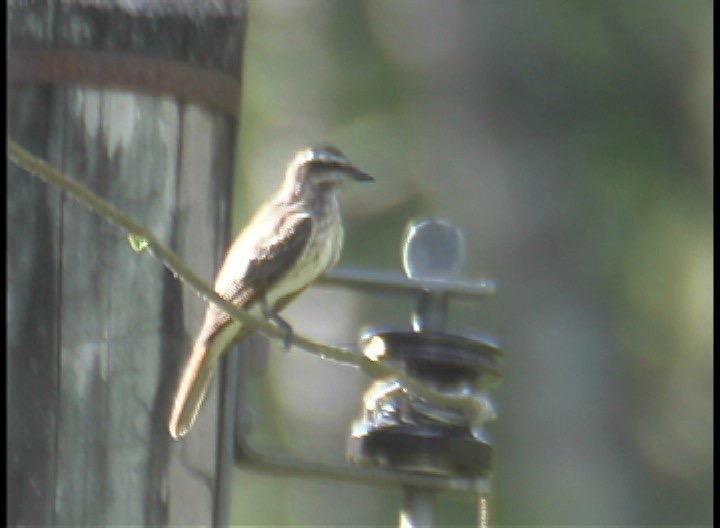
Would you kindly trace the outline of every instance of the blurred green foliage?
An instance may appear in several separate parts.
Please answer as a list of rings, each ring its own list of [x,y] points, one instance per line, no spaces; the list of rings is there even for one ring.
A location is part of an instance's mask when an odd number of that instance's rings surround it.
[[[348,235],[341,264],[399,271],[399,243],[407,219],[420,215],[446,215],[465,229],[469,250],[467,276],[495,275],[502,285],[498,300],[453,309],[452,328],[497,332],[507,346],[506,380],[494,395],[501,416],[491,430],[497,451],[493,520],[497,525],[710,525],[712,521],[712,262],[712,72],[713,2],[702,0],[482,0],[251,0],[244,80],[239,175],[236,193],[238,227],[277,185],[294,148],[329,139],[378,180],[374,187],[348,191],[343,198]],[[267,376],[258,380],[258,435],[271,430],[280,446],[304,456],[342,462],[344,441],[368,380],[297,353],[273,355]],[[262,525],[393,525],[399,491],[266,476],[238,470],[233,511],[234,523]],[[351,341],[364,323],[405,325],[412,305],[332,292],[310,293],[287,312],[298,329],[336,342]],[[438,525],[473,525],[475,508],[467,498],[443,494],[438,507]]]

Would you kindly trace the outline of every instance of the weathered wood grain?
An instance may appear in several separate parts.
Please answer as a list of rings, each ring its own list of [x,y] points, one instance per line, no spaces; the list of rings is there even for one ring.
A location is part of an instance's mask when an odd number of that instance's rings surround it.
[[[185,289],[150,256],[132,252],[125,233],[10,164],[7,184],[8,212],[9,525],[212,525],[214,496],[217,492],[217,389],[213,390],[201,419],[185,443],[172,442],[166,427],[178,373],[202,317],[203,300]],[[211,280],[228,238],[236,118],[215,112],[167,94],[136,93],[108,86],[12,85],[9,94],[9,131],[12,138],[129,213],[185,258],[206,280]],[[221,2],[146,2],[80,1],[9,2],[10,51],[38,47],[115,52],[178,61],[239,77],[246,9],[244,0]]]

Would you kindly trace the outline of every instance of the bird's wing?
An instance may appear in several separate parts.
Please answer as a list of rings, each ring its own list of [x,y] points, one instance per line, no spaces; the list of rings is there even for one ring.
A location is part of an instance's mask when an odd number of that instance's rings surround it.
[[[293,266],[301,256],[311,238],[312,218],[309,214],[285,210],[276,210],[274,214],[263,215],[258,222],[252,222],[238,238],[233,246],[245,246],[241,251],[239,247],[231,248],[225,261],[218,274],[215,286],[217,292],[240,308],[247,309],[264,296]],[[224,316],[212,317],[208,314],[205,322],[211,325],[202,332],[207,337],[215,333],[231,319],[223,312]],[[222,310],[211,304],[208,311]]]
[[[217,292],[240,308],[248,308],[277,283],[299,258],[310,240],[312,218],[308,215],[285,210],[286,214],[261,214],[235,241],[218,275],[215,287]],[[240,324],[227,325],[232,319],[212,302],[208,307],[205,322],[186,364],[175,399],[169,425],[170,434],[176,439],[185,436],[195,420],[213,375],[217,360],[228,344],[244,333]]]

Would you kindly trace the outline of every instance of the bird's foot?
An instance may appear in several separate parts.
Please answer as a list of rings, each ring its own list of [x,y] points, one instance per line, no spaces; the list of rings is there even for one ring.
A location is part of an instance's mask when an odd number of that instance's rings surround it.
[[[294,332],[292,326],[285,320],[275,313],[272,313],[268,318],[277,325],[277,326],[286,333],[282,339],[284,349],[287,353],[291,348],[294,337]]]
[[[294,337],[294,332],[292,326],[275,312],[275,311],[270,308],[265,299],[261,300],[261,306],[264,316],[279,327],[279,328],[285,332],[283,339],[283,346],[286,351],[290,351]]]

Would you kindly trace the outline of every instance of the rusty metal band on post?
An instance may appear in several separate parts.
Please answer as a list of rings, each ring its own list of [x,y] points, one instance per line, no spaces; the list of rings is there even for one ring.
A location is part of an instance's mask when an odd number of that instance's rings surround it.
[[[102,52],[10,49],[8,55],[8,79],[10,84],[46,83],[57,84],[75,84],[127,89],[144,93],[169,95],[235,116],[237,115],[240,93],[240,82],[229,75],[195,67],[180,62]]]

